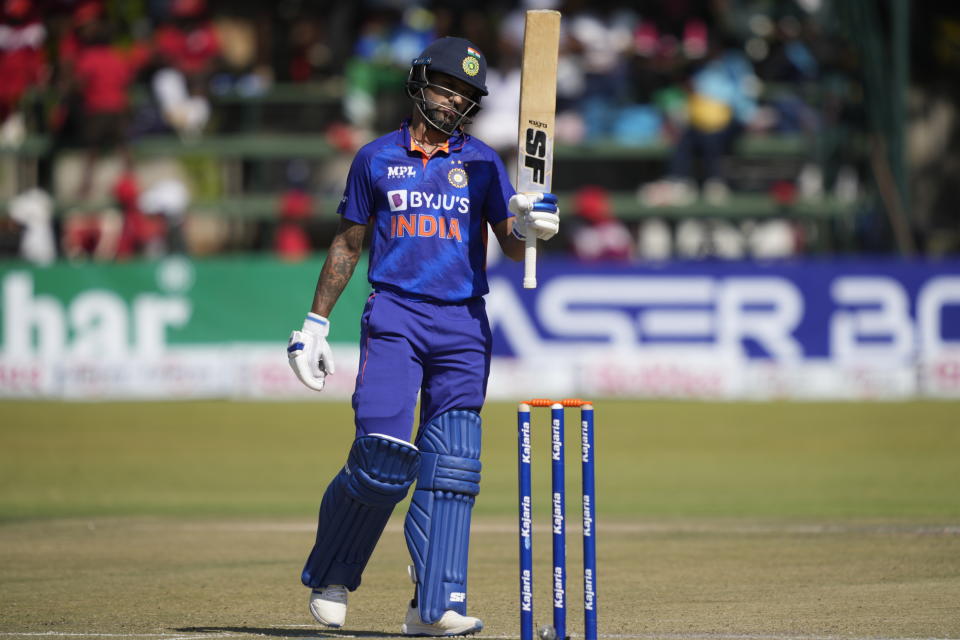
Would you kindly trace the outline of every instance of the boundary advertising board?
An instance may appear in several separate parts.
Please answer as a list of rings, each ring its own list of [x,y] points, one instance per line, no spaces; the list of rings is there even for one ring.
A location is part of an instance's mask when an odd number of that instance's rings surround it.
[[[491,266],[487,308],[494,336],[490,399],[516,399],[518,394],[751,399],[890,399],[923,396],[960,397],[960,261],[838,260],[776,262],[692,262],[643,265],[586,265],[568,260],[543,260],[537,290],[522,290],[520,265],[501,263]],[[127,398],[236,397],[341,399],[350,395],[357,364],[358,317],[369,291],[361,264],[331,319],[339,369],[322,395],[301,389],[284,361],[285,339],[308,307],[321,260],[292,264],[265,258],[191,260],[175,256],[165,260],[111,265],[65,263],[37,269],[18,263],[0,263],[0,397]]]

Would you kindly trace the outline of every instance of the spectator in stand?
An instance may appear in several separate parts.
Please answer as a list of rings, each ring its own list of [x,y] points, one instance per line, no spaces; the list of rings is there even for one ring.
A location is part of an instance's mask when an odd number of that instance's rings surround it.
[[[103,210],[89,211],[76,211],[69,214],[62,222],[62,240],[63,253],[69,260],[80,260],[93,259],[99,261],[110,261],[116,256],[117,245],[122,229],[122,221],[114,209],[108,208]]]
[[[94,23],[103,18],[104,8],[101,0],[87,0],[77,4],[73,11],[69,25],[60,38],[58,44],[57,64],[61,71],[71,74],[74,61],[84,44],[82,34],[90,23]]]
[[[576,217],[573,230],[570,235],[573,253],[580,261],[626,261],[632,258],[634,244],[631,234],[624,224],[614,216],[608,192],[601,187],[590,185],[582,188],[576,193],[574,211]]]
[[[178,178],[166,178],[154,183],[142,193],[138,199],[138,208],[165,230],[165,234],[156,236],[149,248],[148,255],[155,256],[164,255],[168,253],[186,253],[187,249],[185,230],[185,226],[190,200],[190,193],[185,183]]]
[[[309,194],[301,190],[290,189],[281,196],[280,211],[280,219],[274,240],[274,247],[276,255],[283,260],[293,262],[301,261],[309,257],[311,250],[311,242],[305,226],[306,221],[312,208],[312,200]]]
[[[13,198],[9,204],[9,218],[22,229],[19,242],[19,256],[35,265],[46,266],[54,262],[57,254],[56,243],[52,226],[53,201],[45,191],[38,189],[31,189]]]
[[[276,255],[283,260],[294,262],[308,258],[311,252],[311,242],[306,226],[313,207],[313,201],[308,191],[310,168],[306,161],[296,159],[287,166],[287,189],[281,195],[279,206],[279,219],[273,239],[273,247]]]
[[[83,99],[82,137],[87,153],[78,199],[86,201],[90,196],[95,163],[102,153],[115,150],[120,153],[127,171],[133,166],[128,144],[129,122],[129,88],[149,57],[148,49],[138,44],[128,49],[112,44],[112,29],[104,17],[99,17],[83,24],[79,34],[79,42],[70,77],[64,79],[67,85],[79,91]]]
[[[82,33],[88,29],[88,24],[99,21],[104,11],[101,0],[84,0],[74,6],[69,19],[56,40],[55,80],[56,100],[48,117],[52,135],[48,167],[63,148],[77,146],[81,137],[80,131],[83,120],[83,98],[73,81],[75,74],[75,62],[83,45]],[[51,183],[53,179],[48,176],[46,182]]]
[[[711,39],[711,50],[705,64],[690,77],[687,101],[688,124],[681,133],[672,154],[666,179],[645,186],[640,192],[641,199],[646,206],[685,205],[690,204],[697,199],[697,184],[694,168],[695,159],[700,156],[703,173],[703,196],[710,204],[722,204],[729,197],[729,188],[721,176],[720,161],[746,127],[750,125],[758,110],[756,99],[758,83],[751,64],[740,48],[730,43]]]
[[[403,118],[408,108],[405,96],[396,90],[403,88],[409,69],[409,62],[434,39],[433,14],[424,8],[414,8],[403,12],[385,6],[366,13],[355,39],[354,49],[345,69],[346,91],[344,98],[344,112],[351,124],[364,131],[379,131],[392,129]]]
[[[592,3],[578,0],[569,4],[566,31],[567,44],[582,73],[582,88],[576,107],[583,120],[585,141],[594,142],[613,136],[624,107],[631,103],[632,98],[629,94],[627,54],[633,46],[632,29],[637,17],[632,9],[596,9]]]
[[[20,102],[24,94],[30,88],[46,81],[47,69],[44,47],[47,33],[36,8],[31,0],[3,0],[0,10],[0,146],[20,146],[26,134],[26,126],[20,108]]]
[[[638,23],[635,33],[635,52],[642,57],[660,57],[666,59],[672,58],[681,63],[702,58],[708,53],[708,24],[716,22],[715,17],[718,3],[713,0],[672,0],[671,2],[653,3],[644,3],[642,10],[642,20]]]
[[[163,255],[166,251],[167,224],[162,215],[146,215],[140,207],[140,187],[133,173],[125,173],[114,187],[114,197],[121,210],[123,221],[116,249],[116,259],[124,260],[139,256],[154,258]]]
[[[813,137],[818,135],[821,125],[821,114],[830,113],[825,106],[831,89],[822,74],[821,64],[816,55],[818,47],[813,44],[819,37],[815,30],[803,22],[796,16],[788,14],[778,20],[769,45],[768,53],[757,65],[758,76],[765,83],[773,83],[778,87],[763,108],[768,114],[772,130],[780,134],[796,134]],[[805,199],[819,199],[823,194],[823,173],[821,165],[823,146],[812,150],[797,178],[798,197]],[[824,95],[822,104],[816,105],[811,102],[810,95]],[[830,45],[819,45],[822,50]]]
[[[152,83],[164,120],[181,136],[192,138],[201,134],[207,125],[210,115],[210,105],[206,96],[209,79],[219,62],[221,51],[221,44],[215,29],[207,14],[207,7],[204,0],[173,0],[171,8],[171,20],[157,29],[153,35],[160,69],[154,76]]]

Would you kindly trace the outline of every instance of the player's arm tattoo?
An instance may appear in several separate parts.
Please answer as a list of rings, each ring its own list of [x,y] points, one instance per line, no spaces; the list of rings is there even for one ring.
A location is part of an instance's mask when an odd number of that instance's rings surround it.
[[[314,313],[327,317],[352,276],[362,250],[366,226],[342,219],[332,242],[317,283],[312,309]]]

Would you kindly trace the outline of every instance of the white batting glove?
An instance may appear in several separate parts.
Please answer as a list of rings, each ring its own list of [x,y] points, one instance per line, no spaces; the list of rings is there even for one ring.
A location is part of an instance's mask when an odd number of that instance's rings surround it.
[[[335,366],[332,351],[327,340],[330,324],[327,318],[311,312],[307,314],[302,330],[292,332],[289,339],[287,350],[289,364],[300,381],[309,388],[318,391],[323,389],[326,375],[335,373]]]
[[[557,196],[551,193],[517,193],[508,201],[508,208],[516,216],[513,227],[512,232],[518,239],[524,240],[531,230],[540,240],[548,240],[558,233],[560,220]]]

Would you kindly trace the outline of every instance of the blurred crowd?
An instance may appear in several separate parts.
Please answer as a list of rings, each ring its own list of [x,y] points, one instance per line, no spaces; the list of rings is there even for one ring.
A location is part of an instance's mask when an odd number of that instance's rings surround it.
[[[9,220],[21,227],[21,255],[38,263],[51,262],[59,253],[68,258],[125,259],[140,255],[155,256],[184,248],[180,231],[189,200],[187,180],[176,176],[154,176],[148,185],[141,184],[130,147],[131,139],[154,132],[174,132],[186,140],[202,135],[212,113],[207,96],[211,79],[224,56],[221,40],[204,0],[177,0],[155,7],[145,4],[139,9],[149,11],[139,16],[122,14],[134,4],[93,0],[74,2],[45,2],[37,0],[3,0],[0,29],[0,144],[15,151],[32,134],[46,134],[50,148],[44,168],[52,174],[63,150],[77,150],[81,161],[67,167],[66,181],[40,177],[35,187],[8,199]],[[115,162],[107,183],[97,190],[94,180],[99,161],[108,157]],[[136,88],[145,87],[151,98],[145,105],[133,105]],[[50,192],[69,207],[55,218],[56,203]]]
[[[704,257],[788,256],[811,250],[811,229],[788,216],[728,222],[722,214],[742,194],[761,194],[781,206],[827,198],[850,205],[858,201],[863,161],[850,151],[850,132],[863,125],[858,86],[849,47],[829,27],[828,0],[685,0],[630,2],[531,0],[477,3],[388,0],[360,2],[217,2],[213,0],[2,0],[0,23],[0,144],[11,158],[35,136],[46,140],[33,190],[2,195],[9,217],[0,217],[0,254],[16,252],[38,261],[66,258],[118,259],[176,251],[264,250],[297,260],[324,246],[333,216],[327,204],[342,185],[346,162],[360,144],[395,127],[410,109],[403,87],[410,61],[438,35],[460,35],[474,41],[487,54],[489,95],[470,130],[513,162],[524,10],[557,7],[564,15],[558,83],[557,144],[603,149],[659,150],[646,165],[583,171],[558,169],[554,190],[569,194],[568,250],[582,260],[623,260]],[[324,163],[290,158],[273,168],[245,171],[240,184],[203,184],[217,170],[200,160],[144,161],[132,151],[138,142],[159,135],[174,136],[187,148],[211,137],[268,133],[315,135],[342,155]],[[750,135],[806,141],[782,166],[732,167],[728,161],[741,140]],[[199,202],[254,192],[276,196],[266,219],[232,221],[229,209],[214,221],[194,214]],[[704,203],[717,208],[717,217],[618,216],[626,197],[631,208],[655,211]],[[259,99],[297,86],[320,97],[294,114]],[[237,116],[236,104],[258,104],[267,115],[253,119]],[[823,131],[849,132],[825,145]]]

